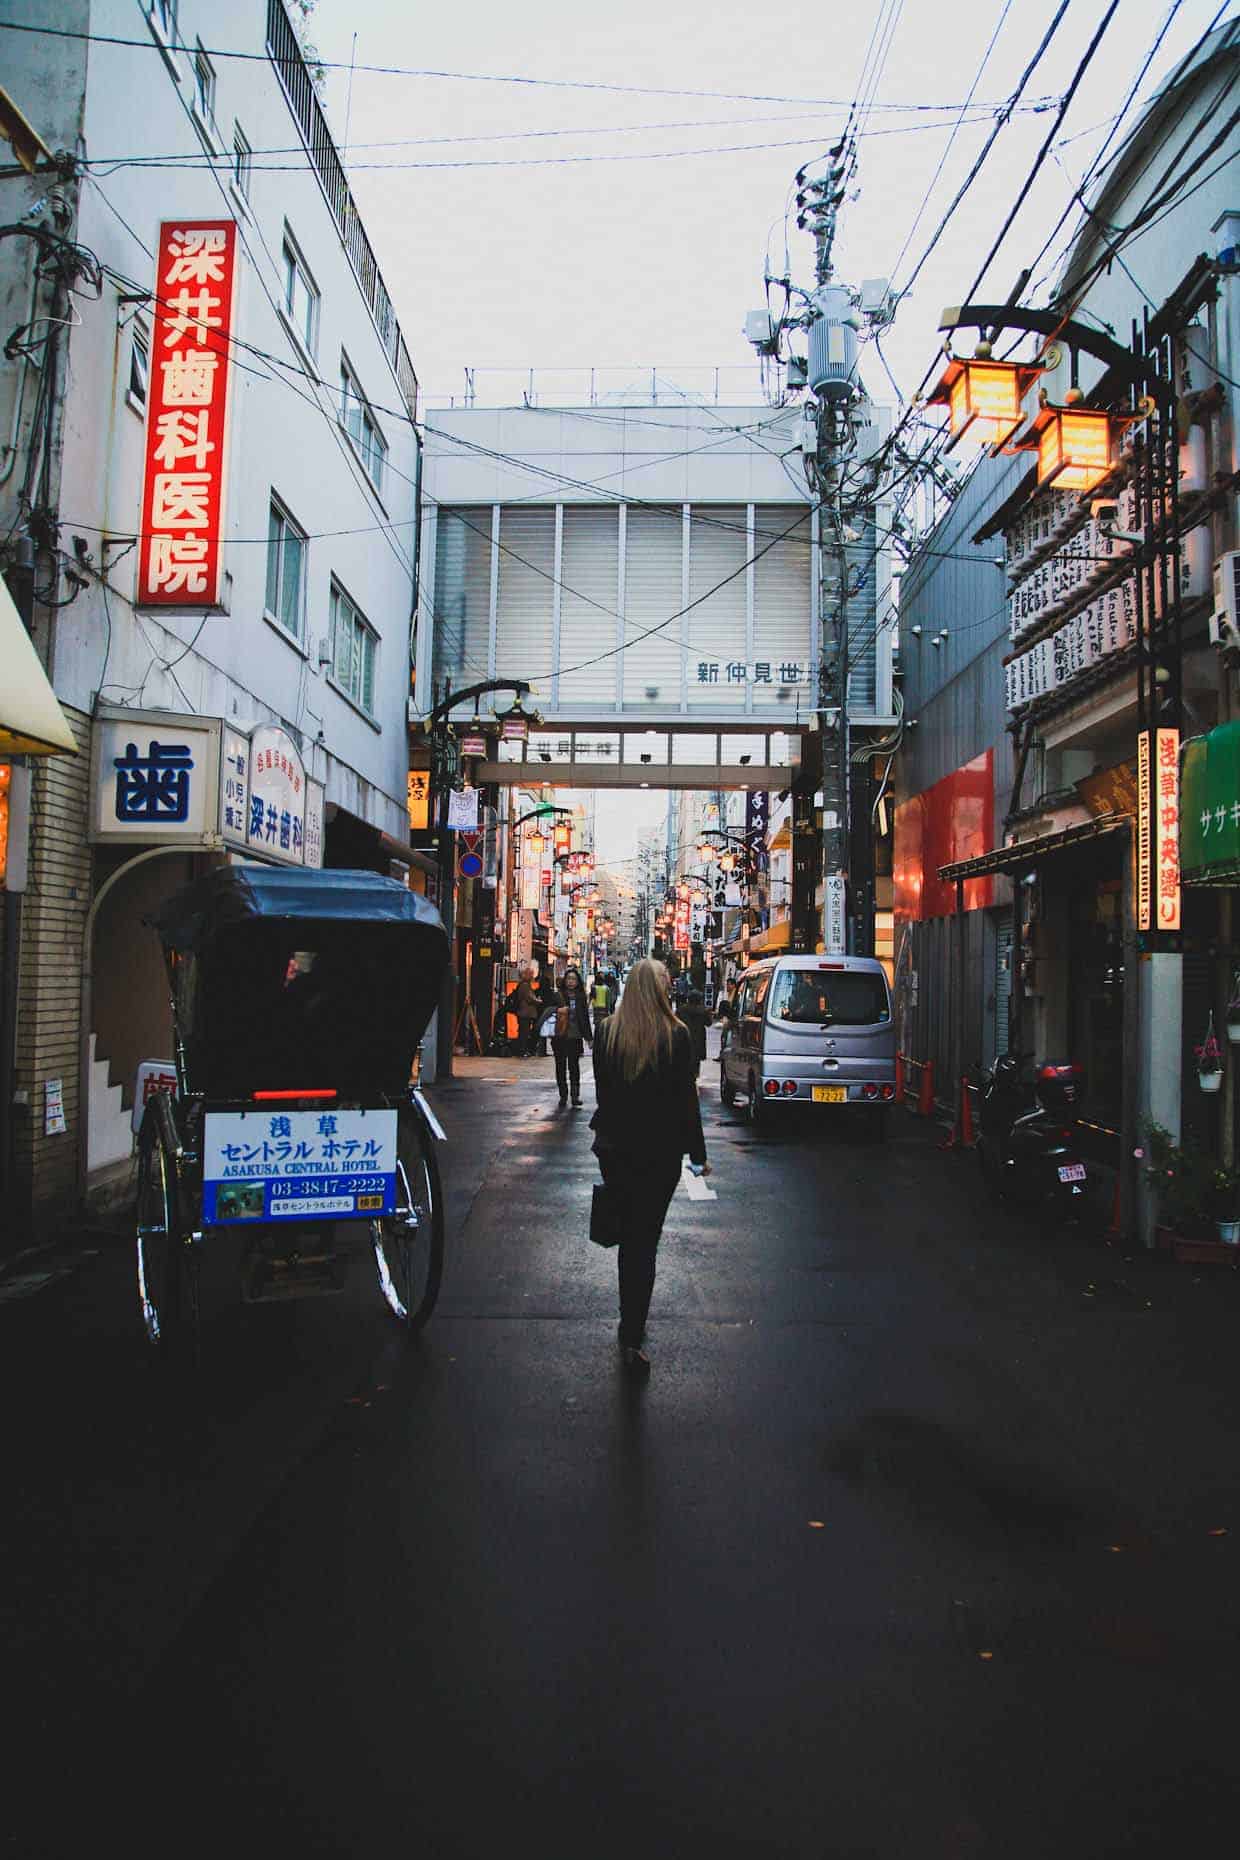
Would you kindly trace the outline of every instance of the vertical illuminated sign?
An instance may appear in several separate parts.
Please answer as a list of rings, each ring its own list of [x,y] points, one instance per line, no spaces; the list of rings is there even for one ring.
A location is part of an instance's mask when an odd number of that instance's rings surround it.
[[[1137,886],[1137,928],[1145,932],[1152,927],[1153,877],[1152,770],[1152,753],[1151,732],[1142,730],[1138,735]]]
[[[1154,771],[1157,873],[1157,929],[1164,931],[1178,931],[1181,926],[1179,829],[1180,823],[1179,781],[1180,733],[1178,729],[1161,728],[1156,731],[1156,767]]]
[[[231,220],[161,223],[158,244],[142,509],[138,602],[141,607],[214,608],[220,604],[222,566],[221,529],[225,481],[230,362],[236,271],[236,224]]]

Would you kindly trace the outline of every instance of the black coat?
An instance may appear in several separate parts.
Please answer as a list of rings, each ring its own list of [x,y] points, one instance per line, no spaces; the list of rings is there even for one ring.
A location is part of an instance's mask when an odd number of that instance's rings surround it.
[[[576,1004],[576,1023],[575,1028],[571,1019],[569,1033],[563,1037],[569,1038],[578,1037],[589,1043],[593,1041],[593,1029],[591,1023],[589,1007],[584,990],[579,987],[575,998]],[[551,990],[546,1001],[544,1011],[569,1005],[568,996],[561,990]]]
[[[687,1153],[693,1162],[705,1163],[706,1153],[688,1029],[676,1026],[670,1054],[662,1055],[659,1065],[626,1082],[609,1055],[614,1018],[607,1020],[594,1047],[593,1064],[598,1106],[591,1120],[596,1150],[621,1151],[643,1161],[673,1162]]]
[[[704,1061],[707,1056],[707,1027],[711,1018],[707,1009],[701,1004],[686,1003],[677,1007],[677,1016],[689,1031],[695,1055],[699,1061]]]

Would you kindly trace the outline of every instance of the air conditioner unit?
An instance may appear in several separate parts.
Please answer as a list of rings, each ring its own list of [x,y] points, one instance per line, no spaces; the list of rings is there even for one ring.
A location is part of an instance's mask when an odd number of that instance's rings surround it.
[[[1221,554],[1215,563],[1213,571],[1213,610],[1210,621],[1210,639],[1213,644],[1223,647],[1240,647],[1240,551],[1229,551]]]

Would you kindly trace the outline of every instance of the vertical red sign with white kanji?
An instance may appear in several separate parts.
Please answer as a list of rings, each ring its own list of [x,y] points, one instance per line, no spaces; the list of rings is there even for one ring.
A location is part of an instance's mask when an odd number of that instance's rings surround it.
[[[237,264],[237,226],[231,219],[162,222],[159,235],[148,400],[137,605],[144,607],[211,608],[219,605],[222,567],[221,528],[225,484],[231,341]]]

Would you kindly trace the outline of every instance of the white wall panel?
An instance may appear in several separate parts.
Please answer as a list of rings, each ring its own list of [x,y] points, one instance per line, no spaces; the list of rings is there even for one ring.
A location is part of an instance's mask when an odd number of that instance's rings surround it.
[[[654,509],[629,507],[627,515],[625,626],[624,704],[626,713],[679,708],[682,676],[681,620],[670,618],[682,609],[682,512],[680,506]]]
[[[474,683],[487,676],[490,606],[492,508],[479,505],[458,511],[441,508],[438,514],[434,596],[435,618],[434,674],[438,684],[446,677],[453,688]]]
[[[692,604],[688,616],[688,699],[690,707],[744,709],[746,693],[747,545],[747,506],[696,506],[691,513],[689,599]]]
[[[807,505],[759,505],[755,506],[754,555],[754,659],[770,666],[772,680],[778,685],[781,665],[789,664],[809,668],[812,663],[812,584],[811,511]],[[800,706],[802,713],[815,702],[812,684],[803,688]],[[754,703],[761,706],[771,696],[760,683],[754,686]],[[795,694],[785,699],[791,713],[798,707]]]
[[[552,683],[555,547],[555,508],[505,507],[501,509],[498,560],[496,657],[496,675],[523,678],[537,686],[537,696],[544,706],[550,702]]]
[[[559,706],[611,711],[615,704],[617,665],[615,653],[619,541],[617,507],[565,506],[563,518],[561,585]],[[598,663],[585,664],[602,654],[610,654]]]

